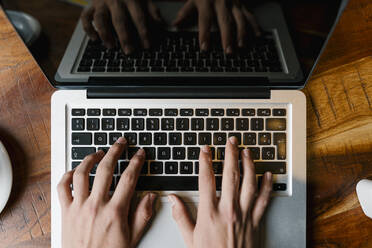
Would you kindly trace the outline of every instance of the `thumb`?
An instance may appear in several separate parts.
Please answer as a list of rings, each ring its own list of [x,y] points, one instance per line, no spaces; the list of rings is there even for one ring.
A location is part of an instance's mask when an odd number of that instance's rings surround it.
[[[143,197],[143,198],[138,205],[137,209],[136,209],[133,217],[132,228],[132,244],[135,245],[138,243],[142,236],[147,225],[151,219],[153,210],[153,204],[156,198],[156,194],[152,193],[150,193]]]
[[[172,205],[172,215],[179,228],[187,247],[192,247],[193,241],[193,230],[194,232],[195,225],[189,214],[187,209],[182,200],[175,195],[169,195],[168,198],[169,201]]]

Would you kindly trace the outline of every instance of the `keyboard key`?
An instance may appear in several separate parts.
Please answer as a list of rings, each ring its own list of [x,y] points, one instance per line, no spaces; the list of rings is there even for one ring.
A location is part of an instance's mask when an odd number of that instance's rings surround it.
[[[122,138],[122,134],[120,133],[110,133],[109,136],[109,144],[111,145],[115,143],[121,136]]]
[[[242,115],[245,116],[255,116],[255,109],[242,109]]]
[[[140,173],[141,175],[145,175],[148,174],[149,170],[148,167],[149,165],[146,161],[142,166]]]
[[[159,123],[159,119],[157,118],[147,118],[146,121],[146,129],[149,130],[159,130],[160,128]]]
[[[236,121],[236,130],[241,131],[245,131],[249,130],[249,119],[247,118],[237,118]]]
[[[157,145],[166,145],[167,143],[167,133],[154,133],[154,144]]]
[[[204,130],[204,119],[200,118],[192,118],[191,121],[191,130]]]
[[[188,147],[187,150],[187,159],[190,160],[198,160],[199,158],[200,148],[198,147]]]
[[[172,118],[165,118],[161,120],[161,129],[164,130],[174,130],[174,119]]]
[[[85,120],[82,118],[72,118],[71,129],[74,130],[84,130],[85,128]]]
[[[170,147],[158,147],[157,152],[157,159],[162,160],[169,160],[171,156],[171,154]]]
[[[285,174],[286,172],[286,163],[284,162],[255,162],[255,168],[256,174],[263,174],[268,171],[269,171],[273,174]]]
[[[199,145],[211,145],[212,143],[211,137],[211,133],[199,133]]]
[[[192,174],[193,172],[193,163],[191,162],[181,162],[180,165],[180,174]]]
[[[152,134],[150,133],[139,133],[139,144],[142,145],[151,145],[152,143]]]
[[[98,150],[102,150],[106,155],[107,153],[110,148],[111,147],[98,147]]]
[[[147,114],[147,109],[134,109],[133,112],[134,116],[146,116]]]
[[[129,118],[117,118],[117,130],[129,130]]]
[[[223,147],[218,147],[217,150],[217,160],[224,160],[225,154],[225,148]]]
[[[189,130],[189,119],[185,118],[177,118],[176,121],[176,130]]]
[[[271,134],[269,133],[259,133],[258,138],[258,144],[261,145],[270,145],[271,143]]]
[[[258,147],[248,147],[249,151],[250,149],[251,155],[253,160],[259,160],[260,158],[260,148]]]
[[[101,112],[101,110],[99,109],[88,109],[87,111],[87,115],[90,116],[100,116]]]
[[[286,116],[286,109],[273,109],[273,115],[276,116]]]
[[[267,118],[266,121],[266,130],[271,131],[282,131],[286,130],[286,119],[284,118]]]
[[[93,186],[94,180],[94,176],[89,176],[89,190],[91,190]]]
[[[182,143],[182,133],[169,133],[169,145],[181,145]]]
[[[132,159],[133,157],[137,152],[140,148],[138,147],[129,147],[128,150],[128,160]]]
[[[124,137],[125,137],[128,143],[128,145],[137,145],[137,134],[135,133],[124,133]]]
[[[131,120],[132,130],[144,130],[144,119],[142,118],[132,118]]]
[[[224,109],[212,109],[211,111],[211,115],[214,116],[224,116]]]
[[[149,115],[152,116],[162,116],[162,109],[150,109],[149,111]]]
[[[85,109],[72,109],[71,111],[71,115],[74,116],[84,116],[85,114]]]
[[[287,187],[288,186],[284,183],[274,183],[273,186],[273,190],[276,191],[286,191]]]
[[[251,121],[251,130],[255,131],[259,131],[263,130],[263,119],[261,118],[252,118]]]
[[[206,130],[219,130],[219,119],[217,118],[207,118],[206,121]]]
[[[185,159],[185,157],[186,155],[185,156],[186,151],[185,153],[185,148],[183,147],[173,147],[173,154],[172,159],[177,160],[181,160]]]
[[[221,162],[213,162],[212,165],[214,173],[215,174],[222,174],[223,172],[223,163]]]
[[[102,121],[102,130],[114,130],[115,126],[114,125],[114,119],[112,118],[103,118]]]
[[[90,133],[72,133],[72,139],[71,137],[72,145],[91,145],[92,143],[92,134]]]
[[[213,136],[213,144],[216,145],[225,145],[226,143],[226,133],[214,133]]]
[[[194,162],[194,168],[195,174],[199,174],[199,162],[197,161],[198,162]]]
[[[240,110],[238,109],[227,109],[226,111],[226,115],[229,116],[239,116],[240,114]]]
[[[275,158],[275,148],[273,147],[263,147],[262,150],[262,159],[265,160],[274,160]]]
[[[221,130],[234,130],[234,119],[230,118],[222,118],[221,121]]]
[[[229,137],[233,136],[237,138],[238,142],[238,145],[242,144],[241,143],[241,139],[242,141],[241,137],[241,133],[237,133],[235,132],[233,133],[228,133],[228,137]]]
[[[103,109],[103,116],[115,116],[116,114],[116,109]]]
[[[164,113],[165,111],[165,116],[177,116],[178,114],[178,109],[165,109]]]
[[[184,133],[184,145],[196,145],[196,133]]]
[[[119,170],[120,174],[124,173],[125,169],[129,166],[129,162],[127,161],[121,161],[119,164]]]
[[[79,166],[82,161],[73,161],[71,164],[71,169],[75,169],[78,165]]]
[[[118,111],[118,115],[121,116],[130,116],[132,112],[131,109],[119,109]]]
[[[243,136],[243,144],[246,145],[256,145],[256,133],[244,133]]]
[[[176,162],[165,162],[165,174],[178,174],[178,163]]]
[[[151,162],[150,165],[150,173],[153,174],[163,174],[163,162]]]
[[[190,191],[198,191],[198,176],[162,176],[154,177],[156,176],[150,177],[140,176],[137,183],[136,190],[168,191],[166,190],[183,191],[187,190]],[[216,177],[216,183],[217,187],[221,188],[221,177]]]
[[[156,158],[156,151],[154,147],[143,147],[144,151],[145,149],[146,156],[146,160],[155,160]]]
[[[105,133],[94,133],[94,144],[97,145],[106,145],[107,143],[107,134]]]
[[[81,160],[85,158],[85,156],[96,152],[96,148],[94,147],[72,147],[71,154],[72,159],[75,160]]]
[[[87,130],[99,130],[100,126],[99,123],[99,119],[97,118],[87,118]]]
[[[196,109],[196,116],[208,116],[209,114],[209,109]]]
[[[258,109],[257,111],[257,115],[260,116],[270,116],[271,114],[271,110],[269,109]]]
[[[180,111],[180,115],[183,116],[193,116],[193,111],[194,113],[193,109],[181,109]]]
[[[285,160],[286,158],[286,133],[274,133],[274,145],[276,145],[277,155],[277,159],[280,160]]]

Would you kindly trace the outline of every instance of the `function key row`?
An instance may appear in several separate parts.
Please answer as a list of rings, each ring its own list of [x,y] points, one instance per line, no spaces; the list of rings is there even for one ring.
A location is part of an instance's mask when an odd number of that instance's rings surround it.
[[[91,108],[86,110],[81,108],[75,108],[71,110],[72,116],[100,116],[102,111],[102,116],[131,116],[132,114],[135,116],[164,116],[179,116],[220,116],[255,116],[257,113],[257,116],[286,116],[286,109],[272,109],[267,108],[257,109],[250,108],[238,109],[239,108],[224,109],[193,109],[189,108],[185,109],[145,109],[140,108],[138,109],[110,109],[112,108],[99,109]]]

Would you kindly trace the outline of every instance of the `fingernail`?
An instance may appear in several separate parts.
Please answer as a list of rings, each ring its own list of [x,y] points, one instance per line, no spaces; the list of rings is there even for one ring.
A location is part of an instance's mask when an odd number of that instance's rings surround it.
[[[208,49],[207,44],[206,42],[203,42],[201,46],[201,50],[207,51],[206,50]]]
[[[124,53],[126,54],[130,54],[132,51],[132,47],[128,45],[124,46]]]
[[[104,155],[105,154],[103,150],[98,150],[96,153],[99,155]]]
[[[149,193],[148,195],[149,201],[151,205],[151,208],[156,198],[156,194],[152,193]]]
[[[145,49],[149,49],[150,47],[150,43],[148,39],[146,39],[143,41],[144,47]]]
[[[145,152],[144,149],[140,148],[142,149],[139,149],[136,153],[137,156],[142,156],[140,157],[145,156]]]
[[[272,175],[270,172],[266,172],[266,179],[270,181],[271,181]]]
[[[244,41],[242,40],[240,40],[238,44],[239,47],[244,47]]]
[[[206,145],[202,147],[202,151],[205,153],[209,154],[210,150],[209,146]]]
[[[175,201],[174,197],[172,195],[168,195],[168,200],[171,204],[172,208],[174,206],[176,202]]]
[[[236,145],[237,145],[238,142],[236,137],[235,136],[231,136],[230,138],[229,136],[229,140],[231,144]]]
[[[126,144],[127,142],[125,138],[123,137],[121,137],[117,139],[116,143],[122,144]]]
[[[248,158],[249,156],[249,150],[248,149],[244,149],[243,152],[244,156]]]
[[[225,51],[227,54],[231,54],[232,53],[232,49],[231,46],[228,46]]]

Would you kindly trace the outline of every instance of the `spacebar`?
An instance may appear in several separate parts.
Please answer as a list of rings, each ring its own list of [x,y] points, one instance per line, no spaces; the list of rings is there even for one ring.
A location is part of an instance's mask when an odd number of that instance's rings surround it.
[[[198,176],[140,176],[137,185],[136,190],[149,190],[170,191],[198,191]],[[221,187],[222,176],[216,176],[216,187],[219,191]]]

